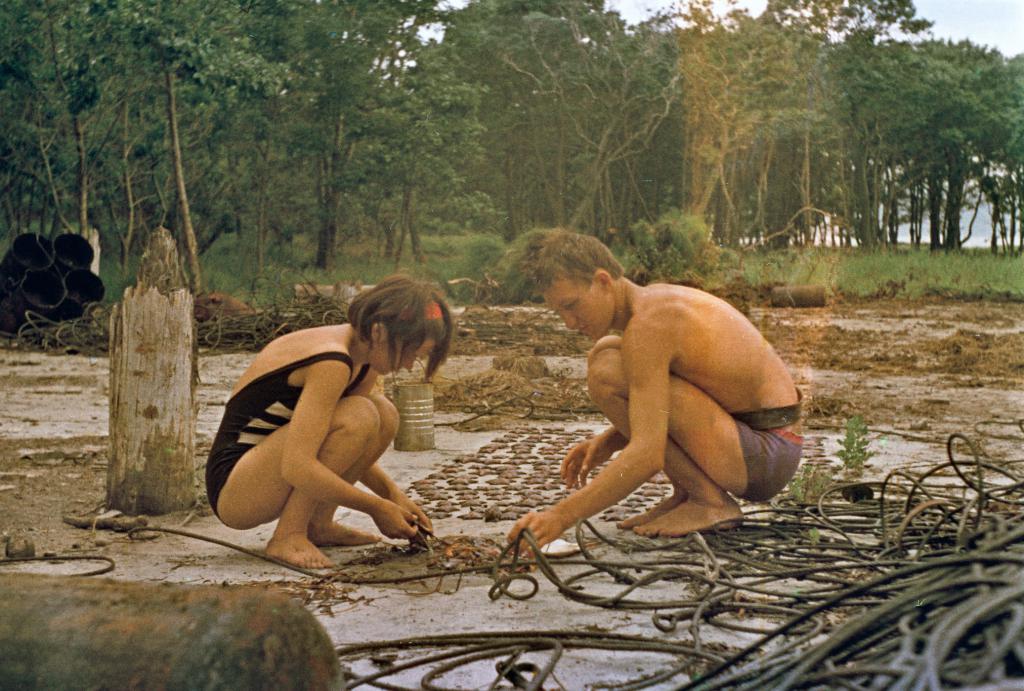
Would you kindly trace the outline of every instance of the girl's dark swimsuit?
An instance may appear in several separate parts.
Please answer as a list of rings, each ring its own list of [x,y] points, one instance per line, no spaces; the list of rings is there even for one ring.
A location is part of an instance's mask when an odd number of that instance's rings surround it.
[[[326,352],[316,354],[276,369],[255,379],[228,400],[223,418],[213,443],[206,465],[206,488],[211,507],[216,514],[219,495],[233,468],[244,453],[282,426],[290,421],[303,388],[288,385],[288,376],[296,370],[314,363],[327,360],[341,361],[353,368],[352,358],[345,352]],[[343,392],[342,398],[348,395],[363,381],[370,366],[364,365]]]

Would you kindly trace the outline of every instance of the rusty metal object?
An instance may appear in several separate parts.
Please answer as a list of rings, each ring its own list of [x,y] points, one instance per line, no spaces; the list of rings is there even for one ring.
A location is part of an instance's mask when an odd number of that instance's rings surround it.
[[[399,413],[400,420],[394,443],[395,451],[420,451],[433,449],[435,445],[433,385],[429,383],[402,383],[397,386],[394,400]]]
[[[112,530],[118,532],[128,532],[137,528],[146,527],[149,520],[144,516],[134,516],[120,515],[112,516],[66,515],[62,517],[64,523],[75,527],[87,529]]]
[[[32,540],[22,535],[12,535],[7,539],[5,547],[5,553],[7,557],[13,559],[30,558],[35,556],[35,546]]]
[[[0,598],[5,604],[4,616],[0,617],[0,667],[4,688],[48,688],[277,689],[284,688],[325,689],[338,685],[339,667],[330,639],[312,615],[298,604],[281,594],[214,587],[186,587],[18,574],[0,577]]]

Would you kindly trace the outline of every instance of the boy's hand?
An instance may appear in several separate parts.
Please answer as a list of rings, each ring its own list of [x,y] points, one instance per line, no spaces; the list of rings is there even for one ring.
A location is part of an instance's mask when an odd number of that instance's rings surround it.
[[[415,524],[416,514],[391,501],[385,500],[380,507],[371,517],[382,534],[390,538],[411,538],[418,532]]]
[[[561,464],[560,475],[567,489],[579,488],[586,484],[589,475],[592,469],[607,461],[611,454],[607,452],[603,443],[603,437],[599,435],[590,438],[574,446],[566,455]]]
[[[538,512],[531,512],[520,518],[509,532],[508,539],[510,543],[515,541],[520,532],[525,529],[531,530],[537,542],[538,546],[542,546],[558,538],[572,524],[566,522],[560,514],[553,510]]]

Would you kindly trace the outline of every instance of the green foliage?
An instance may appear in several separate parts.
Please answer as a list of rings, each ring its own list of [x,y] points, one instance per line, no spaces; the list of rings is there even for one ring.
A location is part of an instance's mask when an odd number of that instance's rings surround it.
[[[865,464],[875,453],[869,449],[870,441],[868,437],[868,428],[861,416],[853,416],[847,420],[845,428],[845,437],[840,441],[841,447],[837,455],[842,462],[844,469],[854,474],[858,474],[862,471]]]
[[[799,503],[806,504],[815,503],[832,483],[832,472],[827,465],[807,462],[801,465],[800,469],[788,484],[788,491],[791,497]]]
[[[505,250],[505,243],[500,237],[490,234],[472,234],[429,237],[424,239],[425,250],[431,258],[430,264],[432,277],[437,281],[446,286],[450,295],[459,302],[487,301],[491,296],[488,270],[499,261]],[[457,283],[449,284],[454,279]]]
[[[935,253],[924,250],[916,251],[908,250],[897,252],[852,253],[843,257],[839,264],[836,279],[838,289],[845,294],[859,296],[890,296],[897,294],[912,297],[931,295],[971,298],[986,297],[1024,299],[1024,277],[1020,259],[978,251],[955,253]]]
[[[627,270],[634,279],[642,283],[657,282],[696,282],[701,283],[717,269],[719,264],[720,250],[711,240],[710,229],[700,218],[673,210],[663,215],[653,223],[639,221],[630,228],[627,236],[614,243],[624,257]]]
[[[543,229],[534,229],[519,236],[511,242],[505,252],[487,273],[497,284],[494,294],[494,300],[499,303],[516,304],[531,302],[537,298],[535,287],[527,281],[519,267],[519,262],[525,248],[537,232],[544,232]]]
[[[825,286],[827,293],[836,293],[850,297],[898,297],[915,298],[930,295],[970,298],[1024,299],[1024,276],[1019,258],[993,255],[985,251],[949,253],[907,249],[866,251],[814,248],[805,250],[751,253],[742,257],[743,280],[754,286],[769,286],[783,284],[811,284]]]

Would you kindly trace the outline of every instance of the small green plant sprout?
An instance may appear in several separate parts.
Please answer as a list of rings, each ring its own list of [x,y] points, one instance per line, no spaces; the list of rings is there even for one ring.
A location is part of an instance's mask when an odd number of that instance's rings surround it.
[[[807,463],[802,465],[797,473],[790,482],[788,487],[790,496],[797,502],[801,504],[814,504],[832,483],[832,472],[827,465],[812,463]]]
[[[854,474],[859,474],[868,460],[875,455],[869,448],[868,429],[862,417],[858,415],[847,419],[845,430],[845,436],[841,442],[841,447],[836,454],[842,462],[845,470]]]

